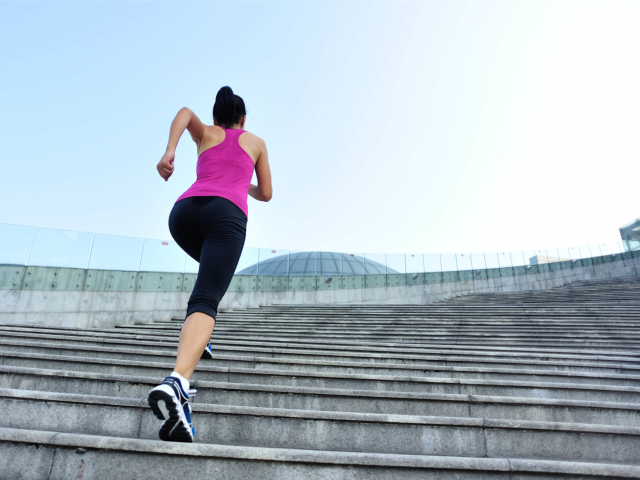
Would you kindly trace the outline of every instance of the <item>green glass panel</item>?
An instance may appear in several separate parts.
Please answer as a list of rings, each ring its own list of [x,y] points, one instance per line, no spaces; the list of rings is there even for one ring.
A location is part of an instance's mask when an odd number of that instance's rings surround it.
[[[144,292],[154,292],[158,291],[158,287],[160,283],[160,278],[163,274],[159,272],[151,272],[145,271],[139,273],[137,278],[135,291]]]
[[[546,272],[550,272],[551,270],[550,264],[546,263],[542,264],[537,265],[538,269],[538,272],[542,273]]]
[[[458,281],[458,277],[457,272],[448,271],[444,271],[442,275],[443,275],[443,282],[447,283],[450,282],[456,282]]]
[[[235,275],[238,290],[235,291],[249,292],[252,291],[256,291],[258,282],[258,275]]]
[[[486,270],[487,276],[487,278],[491,279],[494,278],[499,278],[501,277],[500,270],[499,268],[489,268]]]
[[[515,276],[527,275],[526,267],[524,266],[515,266],[517,267],[513,267],[513,272]]]
[[[559,262],[558,261],[561,270],[567,270],[572,269],[574,264],[573,263],[571,260],[567,260]]]
[[[23,288],[29,290],[75,290],[79,291],[83,289],[83,281],[85,274],[85,269],[46,267],[27,267],[23,281]]]
[[[351,289],[358,288],[364,288],[364,275],[343,275],[343,288]]]
[[[316,279],[317,285],[319,290],[327,290],[336,288],[336,277],[331,275],[325,275],[323,276],[317,276]]]
[[[316,290],[317,288],[317,284],[316,277],[314,276],[307,276],[303,277],[303,290]]]
[[[139,272],[89,269],[85,277],[84,289],[88,291],[134,291],[136,283],[136,278]]]
[[[386,286],[386,275],[381,274],[377,275],[365,275],[365,284],[366,288],[377,288]],[[367,258],[367,266],[369,269],[369,261]]]
[[[297,291],[300,290],[304,290],[304,278],[306,277],[300,276],[291,276],[293,277],[289,277],[289,290]]]
[[[407,276],[404,274],[388,274],[387,277],[388,286],[403,286],[407,284]]]
[[[181,290],[183,292],[189,292],[193,291],[197,275],[192,273],[188,274],[184,274],[183,279]]]
[[[55,280],[55,273],[57,269],[56,267],[44,267],[28,266],[23,279],[23,284],[22,288],[26,290],[50,290]]]
[[[425,273],[425,283],[429,284],[442,283],[443,281],[443,274],[439,272],[429,272]]]
[[[26,268],[21,266],[7,265],[0,265],[0,290],[8,290],[19,289],[21,285],[23,275],[25,272]]]
[[[458,277],[460,281],[467,281],[474,280],[474,272],[470,270],[464,270],[458,272]]]
[[[513,270],[511,267],[508,267],[504,268],[500,268],[500,273],[501,277],[509,277],[513,276]]]
[[[184,274],[180,273],[173,273],[168,275],[163,285],[169,289],[163,291],[177,292],[181,291],[182,284],[184,276]]]
[[[478,269],[473,271],[473,275],[475,280],[485,280],[488,278],[486,269]]]
[[[549,266],[549,271],[560,271],[561,269],[560,262],[555,261],[551,263],[546,264]]]
[[[68,268],[58,268],[54,274],[55,279],[51,287],[52,290],[79,291],[83,290],[83,284],[86,272],[84,269]]]

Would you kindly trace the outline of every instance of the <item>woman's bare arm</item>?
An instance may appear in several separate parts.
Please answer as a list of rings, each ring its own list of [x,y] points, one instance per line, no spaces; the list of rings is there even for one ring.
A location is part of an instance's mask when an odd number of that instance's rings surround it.
[[[183,133],[187,129],[195,143],[199,146],[204,133],[205,127],[196,115],[189,109],[185,107],[180,110],[174,119],[171,125],[169,138],[166,151],[162,158],[158,164],[157,169],[161,177],[167,181],[172,174],[174,169],[175,149]]]
[[[260,155],[256,163],[255,169],[258,182],[257,186],[252,184],[249,189],[249,194],[256,200],[267,202],[271,200],[272,196],[272,189],[271,174],[268,159],[268,155],[265,142],[260,139]]]

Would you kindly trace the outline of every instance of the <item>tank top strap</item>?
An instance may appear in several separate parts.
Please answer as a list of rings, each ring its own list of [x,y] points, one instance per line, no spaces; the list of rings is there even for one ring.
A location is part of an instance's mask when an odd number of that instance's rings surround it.
[[[233,145],[242,148],[239,144],[239,138],[241,134],[245,132],[245,130],[239,129],[227,129],[225,132],[226,134],[224,143],[226,143],[229,145]]]
[[[239,129],[225,129],[225,140],[227,137],[232,138],[236,138],[240,136],[241,134],[245,132],[245,130]]]

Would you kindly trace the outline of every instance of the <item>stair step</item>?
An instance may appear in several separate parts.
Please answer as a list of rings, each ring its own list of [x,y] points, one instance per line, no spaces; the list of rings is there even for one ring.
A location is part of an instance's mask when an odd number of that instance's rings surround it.
[[[74,478],[167,478],[187,470],[192,478],[208,478],[214,471],[217,478],[257,478],[291,480],[305,478],[378,478],[386,476],[401,480],[456,478],[460,480],[516,479],[532,479],[543,480],[566,479],[602,480],[609,478],[640,478],[640,467],[598,463],[505,459],[362,453],[201,444],[175,444],[157,441],[20,429],[0,428],[0,470],[9,478],[47,478],[51,480],[63,480]]]
[[[254,376],[257,383],[264,383],[263,376],[284,375],[300,378],[318,379],[321,381],[329,376],[334,379],[351,379],[355,382],[387,382],[394,391],[393,383],[418,382],[426,378],[431,379],[438,378],[468,380],[476,379],[511,382],[572,383],[584,385],[597,385],[624,386],[640,388],[640,375],[609,374],[577,371],[558,371],[488,367],[469,367],[435,366],[415,371],[380,372],[370,369],[366,373],[352,372],[341,372],[330,368],[323,371],[313,368],[303,369],[287,368],[282,364],[273,365],[276,368],[262,368],[251,362],[245,366],[221,366],[210,360],[204,360],[195,378],[216,381],[230,375]],[[0,352],[3,366],[53,369],[102,373],[119,373],[129,375],[139,374],[149,376],[159,375],[173,368],[174,362],[159,362],[96,358],[92,356],[77,356],[49,355],[30,352]]]
[[[437,378],[408,379],[404,381],[391,377],[368,377],[360,378],[356,375],[334,379],[330,375],[293,377],[284,372],[273,372],[269,374],[257,375],[221,372],[217,380],[194,380],[193,385],[202,390],[216,388],[221,383],[283,387],[301,387],[346,390],[363,390],[375,392],[395,392],[476,395],[557,399],[597,402],[640,403],[640,388],[633,387],[531,382],[507,382]],[[68,391],[80,391],[84,394],[95,395],[117,395],[142,398],[148,390],[162,381],[163,376],[151,377],[140,376],[140,371],[133,375],[5,366],[0,366],[0,388],[6,388],[63,392]],[[210,398],[206,392],[198,398]]]
[[[622,363],[583,359],[576,361],[559,358],[549,358],[545,360],[533,359],[524,360],[507,357],[491,357],[448,355],[430,355],[421,356],[421,363],[406,362],[402,363],[390,361],[376,363],[337,358],[333,360],[293,359],[262,356],[214,354],[214,359],[203,361],[202,365],[219,365],[261,369],[292,370],[390,375],[423,375],[425,370],[440,368],[451,370],[456,367],[481,369],[486,368],[503,369],[507,368],[514,373],[520,370],[543,370],[553,372],[582,372],[629,375],[635,378],[640,374],[640,364]],[[26,355],[25,349],[35,354],[59,356],[76,356],[107,359],[142,361],[174,362],[176,353],[175,349],[124,348],[95,345],[90,346],[59,342],[15,341],[0,339],[0,354],[14,352]]]
[[[439,417],[245,407],[194,403],[192,407],[199,442],[206,443],[302,449],[421,455],[431,455],[544,459],[631,464],[640,462],[640,428],[619,426],[550,422],[520,421],[481,418]],[[4,414],[0,418],[0,426],[8,428],[23,426],[39,430],[152,439],[157,435],[157,418],[141,400],[68,394],[18,391],[2,391],[0,406]]]

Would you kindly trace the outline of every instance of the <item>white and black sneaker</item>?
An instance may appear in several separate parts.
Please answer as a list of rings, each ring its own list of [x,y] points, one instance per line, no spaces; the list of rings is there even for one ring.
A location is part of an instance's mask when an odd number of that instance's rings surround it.
[[[201,355],[201,359],[212,359],[214,358],[210,343],[208,343],[205,348],[203,354]]]
[[[151,390],[148,398],[148,402],[152,410],[158,419],[164,420],[159,433],[160,439],[165,441],[182,442],[193,442],[195,431],[191,423],[191,408],[188,401],[189,397],[189,393],[195,393],[195,391],[184,392],[179,379],[169,376],[162,383]]]

